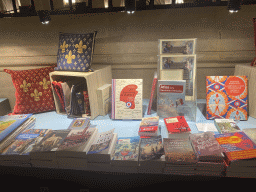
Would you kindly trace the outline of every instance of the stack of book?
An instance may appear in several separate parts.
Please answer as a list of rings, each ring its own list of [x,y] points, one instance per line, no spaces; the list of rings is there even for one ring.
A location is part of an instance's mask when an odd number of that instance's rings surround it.
[[[117,172],[136,173],[139,165],[138,161],[139,155],[140,136],[135,136],[133,137],[119,137],[115,146],[115,148],[111,161],[111,169]]]
[[[88,169],[93,170],[107,171],[111,168],[111,164],[110,164],[114,151],[117,140],[117,133],[114,133],[114,128],[110,130],[105,132],[98,133],[91,145],[88,152],[87,153]]]
[[[197,158],[190,141],[189,138],[164,138],[163,140],[164,146],[165,158],[166,162],[166,166],[164,169],[164,173],[168,174],[189,175],[194,175],[198,159]]]
[[[218,142],[223,149],[225,153],[225,159],[228,166],[227,165],[226,172],[226,176],[231,177],[244,177],[251,178],[249,177],[255,178],[256,176],[255,171],[256,171],[255,167],[256,163],[255,159],[256,157],[256,145],[253,141],[248,135],[255,134],[255,132],[253,131],[248,131],[245,129],[244,131],[229,133],[220,134],[216,134],[215,137]]]
[[[201,175],[218,176],[222,176],[225,167],[223,149],[222,149],[217,141],[214,136],[214,133],[210,132],[206,132],[202,133],[190,134],[190,140],[197,157],[198,161],[196,167],[196,173]]]
[[[162,137],[160,134],[159,136],[147,138],[141,138],[140,144],[139,147],[139,163],[138,172],[145,173],[162,173],[165,166],[164,151],[162,139]]]
[[[141,137],[147,137],[156,136],[160,134],[159,123],[159,116],[155,116],[153,117],[147,117],[143,118],[140,124],[139,131],[138,130],[138,135]]]
[[[191,130],[184,116],[175,116],[177,117],[172,117],[164,118],[165,125],[168,133],[168,138],[188,138],[191,131]]]
[[[8,153],[7,155],[6,151],[6,148],[12,144],[16,139],[18,135],[27,130],[32,129],[35,127],[35,123],[36,119],[32,114],[26,114],[24,115],[16,115],[8,116],[8,115],[0,117],[0,149],[1,153],[0,158],[0,165],[4,165],[9,166],[7,165],[20,166],[30,166],[29,162],[28,164],[29,159],[27,155],[23,156],[23,158],[19,159],[16,158],[17,154],[22,150],[22,146],[19,146],[19,150],[18,148],[14,153],[15,153],[15,157],[12,155]],[[6,155],[2,155],[2,154],[6,154]]]

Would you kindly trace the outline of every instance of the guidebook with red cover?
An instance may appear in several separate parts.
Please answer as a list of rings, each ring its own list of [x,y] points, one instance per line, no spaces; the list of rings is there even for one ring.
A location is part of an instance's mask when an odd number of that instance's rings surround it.
[[[168,133],[172,134],[173,133],[181,133],[190,132],[191,130],[184,116],[178,116],[174,117],[164,118],[164,120]]]
[[[214,135],[219,144],[223,149],[227,157],[228,163],[230,163],[234,161],[245,159],[249,159],[256,158],[256,145],[245,133],[241,131],[242,132],[236,132],[220,134],[216,134]]]
[[[140,124],[140,126],[138,134],[140,136],[156,136],[158,135],[159,127],[159,116],[155,116],[153,117],[147,117],[143,118]]]

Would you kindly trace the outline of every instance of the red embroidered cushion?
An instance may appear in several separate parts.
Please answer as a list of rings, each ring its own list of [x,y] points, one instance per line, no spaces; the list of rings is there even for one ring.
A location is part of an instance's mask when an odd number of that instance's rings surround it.
[[[16,100],[13,112],[12,114],[19,114],[38,113],[42,112],[55,110],[55,108],[53,96],[50,82],[49,73],[54,70],[54,66],[50,67],[47,67],[35,69],[27,70],[14,70],[4,69],[5,72],[10,74],[12,78],[13,83],[16,90],[15,93]]]

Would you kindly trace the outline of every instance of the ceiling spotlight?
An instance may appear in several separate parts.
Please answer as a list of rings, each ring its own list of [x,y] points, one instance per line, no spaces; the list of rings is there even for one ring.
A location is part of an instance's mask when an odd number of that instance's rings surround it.
[[[229,0],[228,3],[228,9],[230,13],[234,13],[238,12],[241,8],[240,6],[241,0]]]
[[[39,18],[41,23],[44,24],[49,24],[50,20],[51,22],[50,12],[46,10],[42,10],[38,11]]]
[[[135,13],[136,8],[135,7],[135,0],[125,0],[125,7],[128,14],[132,14]]]

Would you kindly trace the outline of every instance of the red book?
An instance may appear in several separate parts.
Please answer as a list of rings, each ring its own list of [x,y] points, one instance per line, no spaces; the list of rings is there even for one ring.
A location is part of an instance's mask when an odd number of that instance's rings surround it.
[[[154,97],[155,93],[155,90],[157,82],[157,72],[155,72],[154,75],[154,77],[152,85],[150,98],[148,108],[147,115],[151,115],[151,110]]]
[[[166,127],[168,131],[168,133],[181,133],[190,132],[191,130],[184,117],[185,116],[175,116],[177,117],[172,117],[164,118],[164,120]]]
[[[157,136],[158,134],[159,118],[159,116],[156,116],[152,117],[147,117],[143,118],[140,124],[138,135],[141,136]]]

